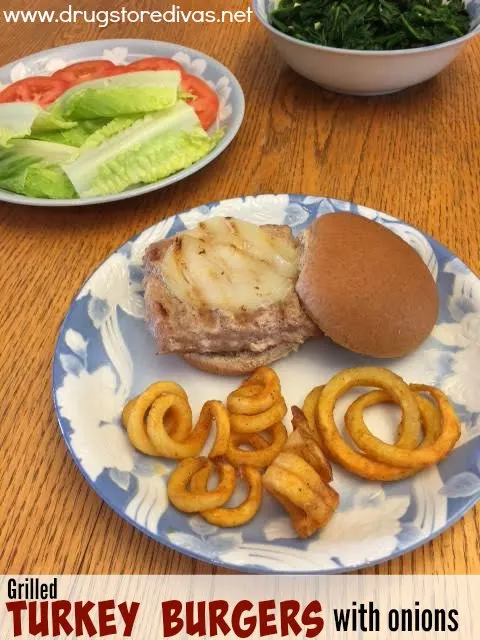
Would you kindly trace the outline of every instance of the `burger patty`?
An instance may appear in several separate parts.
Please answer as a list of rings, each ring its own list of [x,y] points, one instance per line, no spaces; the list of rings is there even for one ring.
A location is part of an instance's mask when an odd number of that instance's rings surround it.
[[[148,247],[144,256],[146,322],[155,340],[160,353],[178,352],[183,353],[219,353],[243,351],[260,352],[280,344],[290,345],[294,348],[318,333],[318,329],[305,313],[294,289],[284,300],[253,311],[235,313],[219,309],[215,310],[176,298],[169,291],[162,275],[161,265],[167,249],[174,241],[174,237],[153,244]],[[293,246],[297,244],[288,226],[264,225],[263,229],[272,234],[282,235],[291,241]]]

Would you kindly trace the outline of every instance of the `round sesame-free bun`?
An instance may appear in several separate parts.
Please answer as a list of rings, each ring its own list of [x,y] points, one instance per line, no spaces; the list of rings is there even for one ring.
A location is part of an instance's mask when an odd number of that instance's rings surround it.
[[[420,256],[401,238],[378,223],[355,214],[334,212],[319,217],[301,237],[300,275],[297,284],[297,292],[307,312],[322,331],[335,342],[359,354],[382,358],[401,357],[416,349],[431,333],[438,315],[438,297],[435,281]]]
[[[292,352],[297,350],[299,344],[292,344],[282,343],[260,352],[214,353],[185,353],[181,354],[182,358],[192,366],[206,372],[226,376],[245,375],[252,372],[260,366],[267,366],[276,361],[285,357]]]

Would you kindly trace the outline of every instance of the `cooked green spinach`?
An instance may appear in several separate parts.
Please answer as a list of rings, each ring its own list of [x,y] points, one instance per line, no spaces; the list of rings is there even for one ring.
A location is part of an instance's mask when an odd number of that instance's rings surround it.
[[[470,18],[462,0],[370,0],[281,0],[270,16],[271,25],[282,32],[303,41],[331,47],[364,50],[386,50],[407,49],[438,44],[464,35],[470,30]]]

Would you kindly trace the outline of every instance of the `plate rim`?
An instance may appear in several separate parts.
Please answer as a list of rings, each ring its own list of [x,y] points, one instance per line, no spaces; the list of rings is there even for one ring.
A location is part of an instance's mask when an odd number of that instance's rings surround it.
[[[86,473],[73,449],[62,422],[66,420],[60,414],[56,391],[59,386],[57,375],[60,343],[65,334],[68,322],[72,314],[72,308],[80,293],[89,281],[113,255],[144,232],[158,224],[170,218],[187,214],[203,206],[211,207],[226,202],[250,197],[275,196],[285,196],[304,199],[310,197],[321,199],[334,200],[340,206],[352,205],[362,207],[363,211],[387,216],[419,232],[430,241],[432,241],[451,256],[456,259],[480,281],[480,276],[452,251],[448,247],[417,227],[393,215],[359,203],[330,196],[315,196],[303,193],[258,193],[225,198],[195,205],[183,211],[174,213],[140,230],[111,252],[90,272],[72,297],[64,317],[59,326],[53,352],[51,386],[55,416],[63,440],[77,468],[98,497],[122,519],[157,543],[167,548],[208,565],[232,570],[238,573],[270,575],[326,575],[347,574],[364,569],[375,567],[408,554],[422,547],[441,535],[454,526],[480,501],[480,497],[472,496],[443,526],[420,540],[416,540],[400,550],[372,561],[366,560],[346,567],[306,570],[280,570],[251,565],[241,566],[230,561],[221,560],[216,557],[206,559],[200,552],[185,548],[159,533],[154,533],[137,522],[114,504]],[[363,215],[356,211],[354,215]]]
[[[219,157],[231,144],[239,132],[245,116],[245,96],[242,86],[232,71],[217,59],[199,50],[188,47],[181,44],[164,40],[157,40],[137,38],[125,38],[123,39],[104,39],[83,41],[39,51],[10,62],[0,67],[0,74],[17,64],[36,60],[41,56],[47,57],[55,52],[60,55],[62,51],[70,51],[75,47],[90,45],[102,46],[106,48],[110,46],[133,46],[141,43],[147,46],[169,45],[178,47],[179,51],[192,55],[199,56],[211,64],[221,67],[223,71],[228,78],[239,99],[239,107],[233,111],[231,123],[228,130],[218,144],[205,156],[190,166],[159,181],[107,196],[94,196],[86,198],[59,199],[35,198],[18,194],[0,189],[0,202],[36,207],[78,207],[112,203],[148,194],[154,191],[162,189],[188,178],[204,168]]]

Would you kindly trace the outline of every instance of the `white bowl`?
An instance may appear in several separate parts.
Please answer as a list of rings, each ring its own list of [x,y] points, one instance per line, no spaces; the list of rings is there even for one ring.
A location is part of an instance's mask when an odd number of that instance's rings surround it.
[[[472,0],[466,3],[472,18],[472,30],[464,36],[444,43],[427,47],[389,51],[368,51],[336,48],[307,43],[284,34],[270,25],[268,16],[275,3],[271,0],[252,0],[255,14],[268,33],[274,45],[285,62],[301,75],[328,89],[341,93],[357,95],[379,95],[393,93],[428,80],[444,69],[460,52],[468,41],[480,33],[480,0]]]

